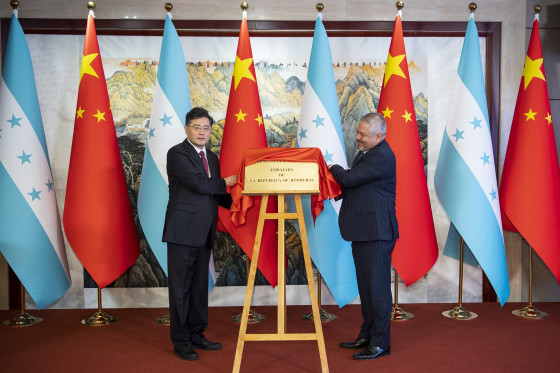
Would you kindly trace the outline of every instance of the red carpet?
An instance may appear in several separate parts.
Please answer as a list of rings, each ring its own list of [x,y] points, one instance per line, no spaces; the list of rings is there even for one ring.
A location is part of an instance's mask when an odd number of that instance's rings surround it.
[[[511,310],[520,308],[525,304],[507,304],[502,308],[492,303],[465,304],[470,311],[478,313],[479,318],[468,321],[449,320],[441,315],[442,311],[453,308],[454,304],[405,304],[400,306],[415,315],[414,319],[402,322],[392,322],[392,336],[391,355],[372,361],[355,361],[350,357],[354,351],[338,348],[339,342],[356,339],[361,318],[359,306],[353,305],[339,309],[335,306],[325,306],[326,311],[335,313],[339,318],[323,325],[330,372],[360,372],[379,371],[412,372],[547,372],[558,371],[560,363],[560,303],[538,303],[537,308],[550,314],[546,320],[525,320],[512,315]],[[154,323],[156,318],[167,313],[167,309],[113,309],[104,311],[119,318],[118,322],[106,326],[94,327],[81,325],[81,319],[91,316],[95,310],[58,310],[30,311],[31,315],[44,317],[44,321],[34,326],[17,328],[0,325],[0,372],[164,372],[184,370],[192,372],[232,372],[239,325],[229,320],[231,316],[241,312],[241,307],[210,308],[210,326],[205,334],[210,340],[221,342],[225,347],[220,351],[199,351],[200,360],[192,362],[183,361],[173,355],[168,327]],[[246,342],[241,367],[241,372],[320,372],[320,361],[316,341],[294,342]],[[288,332],[313,332],[313,323],[301,319],[302,314],[310,312],[310,306],[288,306]],[[249,333],[276,332],[276,306],[254,308],[268,317],[267,321],[247,327]],[[0,311],[0,321],[14,317],[17,311]]]

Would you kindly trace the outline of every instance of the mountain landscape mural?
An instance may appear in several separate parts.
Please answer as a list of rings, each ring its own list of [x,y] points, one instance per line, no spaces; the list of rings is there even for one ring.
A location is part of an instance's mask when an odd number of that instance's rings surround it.
[[[143,235],[136,209],[137,194],[140,182],[143,158],[158,65],[157,60],[109,59],[103,63],[109,65],[114,73],[106,80],[130,197],[140,239],[141,253],[134,265],[110,286],[116,287],[158,287],[167,286],[167,279]],[[297,76],[305,76],[306,64],[259,62],[255,66],[268,145],[272,147],[294,147],[305,82]],[[334,64],[335,76],[344,78],[336,80],[336,86],[348,163],[351,164],[356,152],[354,137],[359,119],[363,115],[377,109],[385,65],[375,62],[347,63]],[[192,107],[199,106],[206,108],[217,122],[213,125],[209,147],[219,155],[233,69],[233,62],[201,61],[187,63]],[[217,274],[217,286],[240,286],[246,284],[247,269],[246,258],[241,250],[228,234],[218,232],[214,254],[215,266]],[[288,223],[286,227],[286,250],[288,257],[287,284],[306,284],[306,279],[300,240],[292,224]],[[424,165],[427,166],[428,122],[428,98],[426,92],[420,92],[414,97],[414,101]],[[409,74],[427,74],[412,60],[409,64]],[[85,287],[97,287],[87,272],[84,278]],[[264,277],[258,272],[256,284],[266,284]]]

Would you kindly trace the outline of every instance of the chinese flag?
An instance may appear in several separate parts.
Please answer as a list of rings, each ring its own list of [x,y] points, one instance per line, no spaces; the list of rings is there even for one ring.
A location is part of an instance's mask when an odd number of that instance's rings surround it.
[[[242,20],[226,116],[220,155],[221,176],[237,175],[240,167],[243,155],[246,149],[267,147],[267,142],[259,95],[248,30],[247,21],[244,15]],[[231,219],[230,211],[220,207],[219,212],[219,218],[229,233],[249,257],[252,257],[260,208],[261,197],[253,197],[254,204],[247,213],[245,225],[236,226]],[[257,266],[273,288],[277,283],[277,237],[278,225],[276,221],[269,220],[265,222]],[[276,212],[275,198],[269,198],[268,212]]]
[[[424,166],[419,140],[419,135],[413,102],[401,21],[400,11],[396,18],[377,111],[384,116],[387,124],[387,132],[386,139],[396,156],[397,168],[396,201],[396,212],[399,228],[399,237],[392,255],[392,264],[407,286],[415,282],[427,273],[437,260],[438,252]]]
[[[133,264],[139,254],[139,245],[131,208],[112,116],[106,83],[94,25],[93,12],[89,12],[81,68],[74,130],[67,185],[63,222],[67,239],[78,258],[100,288],[104,288],[116,279]]]
[[[540,40],[538,16],[536,16],[534,22],[519,89],[504,164],[499,192],[505,230],[519,232],[535,250],[550,269],[560,283],[560,173],[557,150],[555,141]]]

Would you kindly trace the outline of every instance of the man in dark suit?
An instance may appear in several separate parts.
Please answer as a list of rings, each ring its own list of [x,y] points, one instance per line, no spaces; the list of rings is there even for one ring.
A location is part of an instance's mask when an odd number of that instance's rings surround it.
[[[377,113],[371,113],[361,117],[356,134],[357,147],[359,151],[350,169],[345,169],[338,165],[331,165],[330,170],[336,180],[341,186],[343,199],[339,215],[339,226],[342,238],[351,241],[361,303],[363,321],[357,340],[350,342],[342,342],[341,347],[355,349],[366,349],[353,355],[354,359],[361,360],[375,359],[390,353],[390,326],[392,299],[390,286],[391,280],[391,256],[398,234],[398,227],[395,208],[396,174],[396,160],[393,152],[385,140],[386,124],[383,116]]]
[[[197,107],[186,114],[185,129],[187,139],[169,150],[167,156],[167,171],[169,182],[169,197],[164,228],[163,241],[168,243],[168,272],[170,319],[170,334],[174,347],[174,353],[184,360],[198,360],[198,355],[193,349],[218,350],[222,347],[220,343],[207,341],[203,333],[208,324],[208,292],[209,262],[215,236],[219,205],[227,208],[231,207],[231,198],[227,192],[226,187],[234,185],[237,179],[236,175],[221,178],[217,155],[204,146],[209,142],[213,120],[205,109]]]

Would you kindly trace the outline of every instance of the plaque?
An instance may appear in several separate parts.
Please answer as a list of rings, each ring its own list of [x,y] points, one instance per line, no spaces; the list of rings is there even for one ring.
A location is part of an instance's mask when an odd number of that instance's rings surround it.
[[[319,193],[319,172],[317,162],[300,162],[284,161],[262,160],[245,167],[245,177],[243,194],[247,195],[256,194],[315,194]]]

